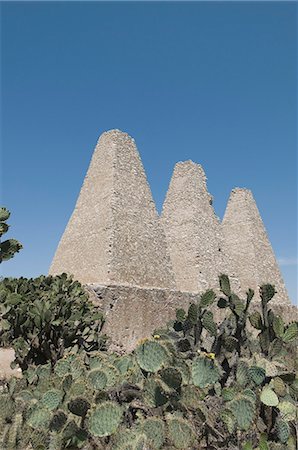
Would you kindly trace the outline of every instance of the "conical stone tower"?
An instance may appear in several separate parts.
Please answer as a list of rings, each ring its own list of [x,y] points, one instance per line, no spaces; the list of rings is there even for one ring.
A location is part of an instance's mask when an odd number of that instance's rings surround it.
[[[220,222],[214,211],[212,204],[212,197],[207,190],[205,173],[201,166],[191,161],[176,163],[163,208],[161,219],[166,235],[168,247],[176,280],[177,289],[189,292],[201,292],[206,289],[218,287],[218,276],[222,273],[228,273],[228,261],[223,249]]]
[[[102,134],[97,144],[74,210],[59,244],[50,269],[50,274],[69,273],[83,283],[95,283],[109,285],[130,285],[144,287],[175,288],[174,278],[166,245],[165,235],[160,222],[142,164],[134,140],[124,132],[113,130]]]
[[[269,283],[274,285],[277,292],[272,301],[280,303],[283,302],[290,303],[288,295],[272,248],[255,201],[250,190],[237,188],[232,190],[227,206],[222,224],[224,240],[224,250],[230,254],[232,263],[231,272],[237,275],[239,279],[243,295],[249,287],[255,290],[255,295],[254,300],[259,299],[259,286],[263,284]]]

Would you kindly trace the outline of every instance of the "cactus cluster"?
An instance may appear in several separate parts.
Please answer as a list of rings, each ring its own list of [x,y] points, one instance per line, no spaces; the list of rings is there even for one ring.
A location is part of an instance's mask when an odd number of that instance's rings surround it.
[[[249,291],[245,300],[241,300],[231,290],[228,277],[224,275],[220,277],[221,298],[217,299],[215,293],[208,291],[188,307],[188,311],[178,310],[176,319],[147,339],[140,341],[133,353],[122,355],[100,349],[88,348],[81,352],[75,352],[72,346],[65,348],[63,357],[54,363],[28,365],[21,379],[13,379],[5,385],[0,395],[0,417],[1,429],[0,448],[4,450],[60,450],[64,449],[147,450],[203,449],[252,450],[294,450],[297,445],[296,426],[297,418],[298,383],[295,355],[298,339],[297,323],[285,324],[280,317],[275,316],[269,306],[275,289],[267,285],[261,288],[262,302],[261,311],[250,311],[253,292]],[[221,324],[215,325],[212,308],[226,308],[227,315]],[[248,330],[251,323],[255,327],[254,335]]]
[[[18,278],[20,279],[4,278],[0,284],[0,340],[1,346],[12,346],[16,354],[16,363],[25,371],[30,364],[45,364],[49,361],[53,366],[64,354],[70,348],[74,351],[85,351],[98,350],[105,345],[105,337],[101,332],[104,321],[102,313],[93,305],[81,284],[65,274],[57,276],[44,276],[34,279]],[[80,368],[73,366],[68,368],[63,361],[54,368],[58,376],[63,376],[69,372],[74,376],[75,370],[80,377]]]

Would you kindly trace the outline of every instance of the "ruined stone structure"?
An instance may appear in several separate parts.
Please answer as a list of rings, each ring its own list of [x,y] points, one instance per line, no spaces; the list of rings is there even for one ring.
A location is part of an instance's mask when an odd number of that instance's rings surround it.
[[[166,233],[168,247],[175,275],[177,289],[183,291],[197,293],[210,288],[215,288],[218,284],[218,274],[223,273],[230,273],[231,262],[229,258],[228,251],[224,251],[222,230],[219,219],[215,214],[212,204],[212,197],[207,190],[205,173],[201,166],[191,161],[176,163],[164,204],[161,217],[161,221]],[[239,286],[238,279],[232,280],[234,290],[238,290]]]
[[[263,283],[273,283],[277,291],[275,302],[276,308],[282,308],[288,319],[297,317],[297,309],[290,304],[286,289],[259,213],[250,191],[243,189],[233,189],[222,224],[217,218],[212,207],[212,197],[207,191],[205,174],[201,166],[190,161],[180,163],[176,165],[160,218],[157,213],[141,160],[133,139],[116,129],[102,134],[97,144],[75,208],[59,244],[50,269],[50,274],[67,272],[86,285],[94,299],[106,313],[106,331],[116,346],[131,349],[139,339],[146,336],[173,316],[177,307],[184,307],[200,293],[209,288],[218,289],[218,274],[227,273],[230,277],[233,289],[238,293],[245,293],[249,287],[255,289],[255,305],[259,305],[258,288]]]
[[[228,252],[230,256],[230,274],[238,277],[240,281],[242,293],[245,293],[249,287],[254,289],[256,300],[258,297],[258,287],[263,284],[268,283],[274,284],[277,292],[274,297],[273,301],[278,303],[289,302],[288,294],[277,263],[257,206],[250,190],[237,188],[232,190],[225,213],[222,224],[224,251]]]
[[[50,269],[51,274],[67,272],[83,283],[95,282],[111,285],[131,285],[143,287],[175,288],[174,276],[166,244],[164,231],[161,225],[141,161],[133,139],[118,130],[113,130],[102,135],[97,144],[75,208],[60,242]]]

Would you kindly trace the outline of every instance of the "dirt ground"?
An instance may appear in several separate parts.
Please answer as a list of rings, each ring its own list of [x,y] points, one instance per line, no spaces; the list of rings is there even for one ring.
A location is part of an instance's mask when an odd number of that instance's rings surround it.
[[[5,349],[1,348],[0,351],[0,379],[7,379],[13,376],[21,377],[21,369],[17,368],[12,370],[10,367],[10,363],[14,360],[14,350],[9,348]]]

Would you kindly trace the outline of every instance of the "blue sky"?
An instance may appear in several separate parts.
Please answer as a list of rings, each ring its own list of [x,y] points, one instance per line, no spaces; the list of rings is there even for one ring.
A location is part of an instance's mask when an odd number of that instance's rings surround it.
[[[297,77],[297,4],[290,2],[157,3],[49,2],[1,2],[1,65],[2,179],[1,202],[12,211],[10,237],[19,238],[25,249],[13,259],[2,265],[2,274],[12,276],[36,276],[47,271],[60,237],[72,211],[98,136],[105,130],[116,128],[126,131],[136,139],[157,206],[160,211],[175,162],[190,159],[203,165],[208,178],[208,187],[213,196],[216,213],[222,218],[231,188],[238,186],[252,189],[277,257],[281,260],[281,267],[292,301],[297,299]]]

